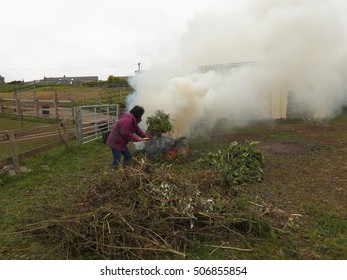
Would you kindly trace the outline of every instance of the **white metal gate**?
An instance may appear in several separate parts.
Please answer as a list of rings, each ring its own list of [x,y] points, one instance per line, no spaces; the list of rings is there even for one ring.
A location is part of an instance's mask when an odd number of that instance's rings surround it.
[[[80,145],[99,139],[107,134],[111,129],[116,120],[118,120],[119,114],[119,108],[118,104],[105,104],[103,105],[77,106],[75,108],[74,114],[76,135],[77,143]]]

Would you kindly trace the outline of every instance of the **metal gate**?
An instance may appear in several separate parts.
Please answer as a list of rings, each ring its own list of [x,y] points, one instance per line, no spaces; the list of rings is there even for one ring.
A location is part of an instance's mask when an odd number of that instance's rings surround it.
[[[99,139],[106,136],[119,116],[119,108],[118,104],[106,104],[102,105],[76,106],[74,113],[75,127],[77,143],[80,145]]]

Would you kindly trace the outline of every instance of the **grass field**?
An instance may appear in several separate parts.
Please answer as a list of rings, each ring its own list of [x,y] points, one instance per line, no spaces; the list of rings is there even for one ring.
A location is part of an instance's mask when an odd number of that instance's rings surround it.
[[[276,121],[269,123],[259,123],[245,128],[217,130],[203,138],[189,139],[189,155],[185,160],[179,161],[153,160],[147,159],[154,169],[170,168],[171,180],[184,180],[187,184],[196,185],[216,195],[218,190],[226,196],[242,214],[258,213],[259,222],[256,229],[238,229],[238,234],[223,234],[223,244],[218,237],[221,233],[216,231],[214,236],[197,238],[193,246],[185,247],[185,258],[190,259],[347,259],[347,115],[344,114],[330,121]],[[81,199],[93,189],[93,183],[103,176],[111,180],[116,188],[119,174],[113,174],[110,170],[111,152],[100,140],[80,147],[74,146],[70,152],[66,152],[63,146],[24,161],[23,165],[29,168],[33,171],[14,178],[0,173],[0,259],[61,259],[74,258],[83,259],[98,258],[98,254],[74,254],[61,244],[60,240],[46,240],[44,233],[45,229],[40,233],[30,230],[30,225],[54,219],[60,219],[82,210]],[[208,153],[225,149],[231,141],[242,142],[246,140],[259,141],[259,148],[264,156],[264,179],[260,182],[237,186],[226,185],[211,173],[210,167],[201,163],[200,159]],[[175,254],[161,254],[161,258],[179,258]],[[241,248],[246,243],[251,250],[244,251],[231,248]],[[271,232],[260,228],[261,223],[271,227]],[[135,162],[143,156],[135,151],[134,156]],[[236,236],[242,236],[241,242]]]
[[[17,92],[17,99],[31,99],[36,98],[40,100],[54,100],[55,97],[60,100],[73,100],[76,105],[84,105],[104,103],[121,103],[125,104],[125,99],[128,94],[134,91],[131,87],[104,87],[77,86],[59,85],[61,86],[54,85],[49,86],[42,86],[36,87],[28,86],[23,88]],[[0,85],[0,98],[14,98],[15,86],[4,85]],[[9,101],[4,101],[0,105],[13,106],[13,103]],[[62,103],[58,106],[66,106],[66,103]],[[52,103],[48,103],[44,105],[52,105]]]

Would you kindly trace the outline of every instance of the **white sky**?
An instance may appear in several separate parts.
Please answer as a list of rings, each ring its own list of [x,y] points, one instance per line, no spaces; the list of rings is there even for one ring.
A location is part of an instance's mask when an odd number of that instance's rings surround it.
[[[71,76],[94,75],[105,81],[109,75],[133,75],[139,61],[144,69],[148,68],[157,57],[170,55],[178,46],[180,37],[184,32],[187,22],[193,19],[195,15],[208,12],[219,7],[237,9],[247,0],[108,0],[37,0],[33,1],[23,0],[0,0],[0,9],[1,13],[0,22],[0,75],[4,76],[6,82],[23,79],[27,81],[41,79],[45,76]]]

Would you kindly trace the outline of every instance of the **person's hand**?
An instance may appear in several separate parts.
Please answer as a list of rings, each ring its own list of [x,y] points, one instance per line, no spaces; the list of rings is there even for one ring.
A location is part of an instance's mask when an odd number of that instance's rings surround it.
[[[134,137],[133,142],[138,142],[143,140],[137,137]]]

